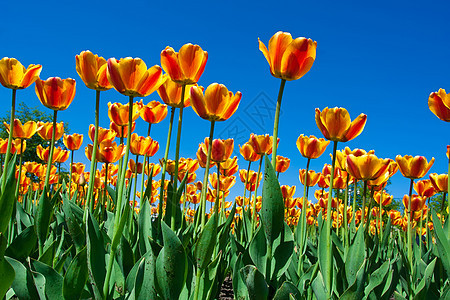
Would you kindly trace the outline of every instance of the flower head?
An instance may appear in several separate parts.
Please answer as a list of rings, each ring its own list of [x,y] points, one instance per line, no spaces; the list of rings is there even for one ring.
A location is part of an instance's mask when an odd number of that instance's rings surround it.
[[[76,84],[75,80],[70,78],[64,79],[57,77],[51,77],[44,81],[37,78],[35,87],[36,93],[39,99],[43,105],[55,111],[58,111],[67,109],[73,100],[75,95],[76,88]]]
[[[111,121],[113,121],[116,125],[120,126],[124,126],[128,125],[129,109],[129,103],[128,103],[124,105],[120,103],[113,103],[112,105],[110,101],[108,104],[108,115]],[[139,117],[139,113],[143,106],[142,100],[141,102],[137,102],[133,103],[132,121],[133,120],[134,121]]]
[[[83,141],[83,135],[74,133],[75,134],[69,135],[64,135],[63,141],[65,146],[70,150],[72,151],[77,150],[80,148]]]
[[[43,139],[47,141],[51,141],[52,139],[53,127],[53,123],[51,122],[43,123],[45,122],[38,122],[37,124],[38,128],[40,128],[37,132],[39,136]],[[63,135],[64,131],[64,124],[65,123],[61,122],[60,123],[56,123],[56,127],[55,140],[59,140]]]
[[[397,155],[395,159],[398,165],[399,169],[403,176],[407,178],[414,179],[422,178],[429,170],[435,161],[434,157],[428,162],[426,158],[422,156],[417,156],[413,157],[408,155],[403,156]]]
[[[330,109],[328,107],[320,111],[317,107],[316,110],[315,117],[316,123],[319,128],[326,139],[333,141],[345,142],[353,139],[359,135],[364,128],[366,122],[367,116],[364,114],[360,114],[355,120],[351,121],[350,116],[347,110],[343,108],[339,108],[335,107]]]
[[[258,39],[259,43],[259,49],[264,55],[270,66],[270,71],[273,76],[281,79],[290,80],[297,80],[306,74],[310,69],[315,61],[316,55],[317,42],[301,37],[293,39],[290,33],[279,31],[270,38],[268,48]]]
[[[204,94],[200,87],[192,86],[190,92],[192,109],[202,118],[211,121],[222,121],[226,120],[232,116],[238,108],[242,95],[239,91],[234,94],[226,88],[223,84],[214,83],[208,86]]]
[[[374,154],[367,154],[359,156],[354,156],[353,154],[349,154],[346,159],[347,168],[347,172],[358,180],[362,180],[364,181],[369,180],[373,180],[384,174],[384,173],[388,168],[390,163],[390,159],[381,159],[377,158]]]
[[[440,89],[438,90],[440,91],[431,93],[428,100],[428,105],[430,110],[440,119],[447,122],[450,122],[450,94],[447,94],[445,90],[444,89]]]
[[[167,115],[167,105],[161,103],[157,101],[151,101],[146,105],[141,108],[140,113],[141,118],[145,121],[151,124],[155,124],[161,122]]]
[[[246,142],[241,146],[239,146],[240,150],[240,153],[246,161],[250,161],[252,162],[257,161],[260,159],[260,155],[255,152],[250,142]]]
[[[296,144],[298,149],[303,157],[313,159],[320,157],[323,154],[327,147],[330,142],[322,138],[316,138],[316,137],[312,135],[308,137],[301,134],[298,138]]]
[[[78,74],[88,88],[100,91],[110,90],[112,87],[108,80],[106,71],[107,67],[106,61],[103,57],[99,57],[99,56],[89,51],[83,51],[78,55],[76,55],[76,70]]]
[[[197,83],[205,68],[208,57],[208,53],[199,46],[188,43],[184,45],[180,48],[179,52],[175,52],[173,48],[167,46],[161,53],[161,65],[165,72],[169,74],[171,80],[180,84],[192,84]]]
[[[41,129],[36,122],[32,121],[29,121],[22,125],[21,121],[19,119],[15,119],[14,121],[13,130],[13,138],[26,139],[28,139],[32,137],[37,131]],[[8,133],[10,129],[10,125],[5,122],[4,121],[4,125],[6,129]]]
[[[41,65],[36,65],[32,64],[25,68],[17,59],[5,57],[0,60],[0,82],[4,87],[12,89],[22,89],[26,88],[36,81],[39,77],[42,67]]]

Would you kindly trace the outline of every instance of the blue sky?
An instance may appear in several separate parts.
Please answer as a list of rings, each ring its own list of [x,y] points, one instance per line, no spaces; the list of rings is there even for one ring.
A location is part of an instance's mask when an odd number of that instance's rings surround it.
[[[300,134],[322,136],[315,123],[313,109],[338,106],[346,108],[353,119],[362,112],[368,115],[366,127],[359,137],[338,147],[373,149],[378,157],[394,159],[397,154],[422,155],[429,159],[434,156],[436,160],[430,172],[447,173],[446,145],[450,143],[449,124],[440,120],[429,111],[427,104],[428,94],[444,87],[450,92],[450,69],[448,12],[449,4],[441,0],[426,4],[421,1],[397,1],[359,2],[337,1],[248,2],[240,1],[218,2],[112,1],[44,2],[22,1],[20,5],[8,0],[3,5],[0,56],[15,57],[26,66],[32,63],[42,65],[41,79],[53,76],[74,78],[77,82],[77,92],[71,107],[58,114],[59,120],[68,122],[72,133],[82,133],[86,136],[82,149],[87,145],[87,129],[94,120],[95,92],[85,87],[75,70],[75,55],[86,49],[106,58],[140,57],[150,66],[160,63],[160,52],[168,45],[177,51],[185,43],[199,44],[209,55],[205,71],[199,82],[205,87],[214,82],[224,83],[232,92],[241,91],[243,95],[239,109],[234,116],[216,126],[215,137],[225,138],[234,137],[237,155],[238,147],[253,132],[259,134],[272,133],[274,108],[280,81],[270,75],[269,67],[263,55],[258,49],[258,37],[267,45],[271,36],[279,30],[290,32],[294,38],[303,36],[318,42],[316,60],[310,72],[297,81],[287,82],[283,98],[279,132],[280,142],[278,154],[291,158],[291,167],[279,177],[282,184],[298,185],[296,196],[302,196],[302,189],[298,179],[298,169],[306,167],[306,161],[298,152],[295,143]],[[209,134],[209,122],[199,118],[190,108],[185,110],[183,127],[181,156],[194,157],[199,143]],[[114,90],[102,92],[100,126],[108,127],[107,102],[127,103],[127,98]],[[408,192],[409,181],[398,172],[387,189],[397,198]],[[160,142],[161,148],[154,160],[163,156],[169,118],[153,127],[151,136]],[[32,87],[18,92],[17,99],[32,107],[41,105]],[[0,87],[0,97],[3,102],[0,114],[4,114],[10,107],[10,90]],[[312,162],[311,168],[319,172],[323,164],[330,161],[329,154],[332,149],[330,145],[322,157]],[[136,133],[146,135],[147,124],[139,118]],[[83,151],[76,151],[74,160],[88,163]],[[156,93],[145,98],[144,103],[160,99]],[[234,188],[236,194],[242,194],[243,185],[239,181]],[[170,158],[174,157],[175,136],[172,141]],[[245,169],[247,163],[238,155],[240,166]],[[203,179],[203,170],[197,170],[197,179]]]

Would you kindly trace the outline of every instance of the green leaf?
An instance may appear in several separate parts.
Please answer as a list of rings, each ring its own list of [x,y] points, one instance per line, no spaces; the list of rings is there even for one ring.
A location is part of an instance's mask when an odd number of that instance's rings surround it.
[[[266,154],[265,159],[265,163],[264,178],[262,194],[262,205],[260,213],[261,224],[262,224],[265,232],[265,236],[270,246],[273,242],[276,239],[283,229],[284,217],[284,202],[279,183],[277,179],[276,174]]]
[[[196,262],[197,268],[204,270],[211,260],[212,255],[216,244],[217,237],[218,215],[214,213],[211,217],[206,224],[199,237],[194,247],[194,257]]]
[[[73,258],[65,274],[63,281],[63,295],[66,300],[75,300],[80,299],[83,290],[88,278],[87,252],[86,246]]]
[[[106,265],[105,261],[106,253],[104,246],[104,242],[102,233],[100,231],[97,221],[93,217],[91,213],[89,212],[86,223],[87,251],[87,263],[91,280],[95,284],[93,285],[94,293],[97,297],[101,297],[103,294],[103,286],[106,275]]]
[[[157,295],[155,285],[156,278],[155,277],[155,258],[151,250],[147,252],[139,264],[139,267],[136,276],[134,287],[134,295],[135,299],[156,299]]]
[[[312,288],[316,298],[319,299],[326,299],[328,298],[327,291],[323,278],[321,271],[318,271],[317,275],[312,282]]]
[[[254,237],[250,243],[249,248],[249,253],[252,260],[257,269],[264,274],[266,274],[267,254],[267,242],[265,238],[265,234],[262,226],[258,227]]]
[[[244,254],[239,254],[235,264],[234,266],[232,278],[234,295],[235,299],[239,300],[243,300],[248,299],[248,293],[246,285],[244,280],[240,275],[240,270],[244,268],[244,265],[242,261],[242,255]]]
[[[67,197],[63,196],[63,207],[64,215],[67,227],[72,240],[77,252],[81,251],[81,249],[85,246],[86,242],[86,238],[84,233],[82,230],[79,222],[73,211],[71,203]]]
[[[283,220],[284,229],[281,233],[275,240],[273,244],[274,249],[273,254],[273,258],[271,262],[271,281],[276,280],[282,276],[287,270],[291,261],[291,259],[294,253],[294,237],[291,230],[287,224]]]
[[[356,281],[357,273],[361,266],[364,262],[366,250],[364,240],[364,228],[360,227],[357,232],[353,241],[349,248],[349,254],[346,259],[345,266],[345,273],[348,285],[351,286]]]
[[[281,300],[288,299],[290,294],[291,295],[292,295],[294,299],[300,299],[300,292],[295,285],[294,286],[291,282],[285,281],[277,291],[273,299],[274,300]]]
[[[369,282],[364,291],[366,297],[378,286],[382,284],[384,279],[388,273],[390,266],[391,261],[387,260],[377,269],[373,272],[374,273],[369,274]]]
[[[415,289],[415,293],[418,299],[425,299],[426,296],[432,279],[433,277],[433,273],[435,265],[437,258],[433,258],[435,259],[427,266],[423,276],[420,282]]]
[[[44,190],[39,200],[37,208],[35,224],[36,224],[36,230],[38,238],[39,244],[43,245],[46,240],[49,229],[50,222],[53,215],[53,206],[54,202],[53,201],[56,197],[51,198],[47,194],[47,190]]]
[[[5,260],[4,256],[5,250],[7,244],[7,240],[6,239],[0,231],[0,272],[2,280],[0,280],[0,298],[3,298],[13,282],[15,277],[15,273],[14,269],[9,262]]]
[[[121,242],[118,248],[117,255],[117,259],[121,268],[124,277],[126,278],[133,267],[135,263],[135,260],[133,250],[126,238],[122,236]]]
[[[9,257],[4,257],[14,269],[15,275],[14,281],[11,286],[14,291],[16,295],[19,299],[38,299],[40,298],[34,282],[32,274],[23,264],[18,261],[14,259]]]
[[[221,252],[207,267],[202,273],[199,284],[199,292],[198,299],[215,299],[214,296],[216,295],[218,286],[218,278],[219,274],[217,274],[218,269],[222,258]]]
[[[13,212],[13,208],[16,200],[15,197],[15,191],[16,183],[15,176],[15,172],[16,154],[10,162],[8,166],[8,171],[3,176],[7,175],[5,190],[1,192],[0,201],[0,232],[6,232]]]
[[[326,285],[328,278],[331,278],[332,269],[329,268],[330,265],[327,251],[327,247],[332,247],[332,243],[331,239],[326,231],[327,227],[326,222],[322,222],[321,227],[319,223],[318,250],[318,259],[320,271],[321,276],[312,282],[316,288],[314,291],[317,298],[317,293],[322,294],[324,288],[318,287],[322,284]],[[320,213],[318,219],[321,220]],[[327,245],[329,240],[330,244],[331,245]],[[316,290],[318,288],[317,292],[316,294]]]
[[[174,232],[167,226],[165,222],[161,222],[161,228],[164,245],[157,258],[156,263],[157,286],[159,293],[163,298],[169,300],[178,298],[185,283],[187,274],[187,259],[184,247]]]
[[[38,273],[42,274],[45,278],[45,292],[47,299],[56,300],[63,299],[63,277],[59,274],[52,268],[45,264],[39,261],[32,260],[32,264],[34,268]]]
[[[241,275],[246,284],[248,290],[249,300],[261,300],[268,299],[269,289],[263,275],[254,265],[248,265],[240,270]]]
[[[20,261],[24,260],[32,253],[35,248],[37,240],[37,236],[35,232],[35,228],[36,227],[32,226],[25,229],[22,233],[15,237],[13,241],[6,250],[5,254],[8,256]]]
[[[441,260],[445,271],[446,271],[448,277],[450,278],[450,242],[447,238],[445,234],[441,223],[434,210],[432,210],[432,218],[433,222],[436,241],[436,245],[438,250],[440,260]]]
[[[224,225],[220,230],[218,234],[218,249],[224,251],[226,246],[227,245],[229,241],[231,225],[233,222],[236,210],[236,202],[234,202],[233,206],[228,216]]]
[[[141,203],[138,222],[139,234],[139,249],[141,254],[145,254],[151,249],[149,239],[152,233],[151,231],[152,227],[151,214],[151,209],[150,205],[148,201],[143,201],[145,202]]]
[[[364,294],[365,274],[365,267],[364,260],[363,262],[358,270],[356,274],[355,280],[345,292],[341,295],[340,299],[343,300],[348,300],[361,299]],[[361,230],[357,230],[363,232],[363,228],[361,227],[360,226]]]

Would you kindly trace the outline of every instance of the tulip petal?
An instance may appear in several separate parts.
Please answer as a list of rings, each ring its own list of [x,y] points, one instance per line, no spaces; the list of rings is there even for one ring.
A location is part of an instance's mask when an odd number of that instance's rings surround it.
[[[364,128],[367,119],[367,115],[363,114],[360,114],[356,119],[351,122],[350,127],[349,127],[344,135],[344,140],[342,141],[347,141],[351,140],[360,135]]]

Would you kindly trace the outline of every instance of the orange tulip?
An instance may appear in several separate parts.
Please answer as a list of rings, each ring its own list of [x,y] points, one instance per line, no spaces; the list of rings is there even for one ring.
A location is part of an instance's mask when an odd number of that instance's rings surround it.
[[[269,41],[268,48],[258,39],[259,43],[259,49],[264,55],[270,66],[270,71],[273,76],[281,79],[290,80],[297,80],[306,74],[312,66],[316,57],[317,42],[302,37],[300,38],[293,39],[290,33],[278,31]]]
[[[337,108],[337,107],[330,109],[327,107],[321,112],[317,107],[316,110],[315,119],[318,127],[326,139],[333,141],[345,142],[353,139],[359,135],[364,128],[366,122],[367,116],[364,114],[360,114],[355,120],[351,121],[349,114],[347,110],[343,108]]]
[[[267,134],[265,135],[258,135],[252,134],[251,133],[249,142],[250,144],[253,148],[254,152],[260,155],[268,154],[268,155],[272,153],[272,144],[273,138]]]
[[[112,130],[99,127],[98,130],[99,130],[98,137],[98,143],[100,143],[104,141],[108,141],[112,142],[115,138],[117,133]],[[93,142],[95,137],[95,126],[91,124],[89,127],[88,135],[91,141]]]
[[[254,171],[250,170],[247,176],[247,170],[243,169],[241,169],[240,171],[239,169],[239,174],[241,182],[245,183],[248,175],[248,180],[246,188],[249,190],[254,191],[256,186],[256,182],[258,187],[261,181],[262,177],[263,176],[259,176],[259,179],[258,184],[257,181],[258,173]]]
[[[64,150],[58,147],[58,148],[55,148],[55,153],[57,149],[59,150],[57,158],[55,162],[58,163],[64,163],[69,158],[70,152],[71,151],[65,150]]]
[[[159,149],[159,143],[155,140],[152,139],[152,141],[147,152],[146,153],[147,156],[150,157],[154,156]]]
[[[238,108],[242,95],[239,91],[234,94],[226,88],[223,84],[214,83],[208,86],[204,94],[200,87],[193,86],[190,91],[192,108],[202,118],[211,121],[222,121],[226,120],[232,116]]]
[[[36,152],[39,158],[44,161],[48,161],[48,159],[50,152],[50,147],[43,148],[41,145],[38,145],[36,149]],[[62,152],[63,150],[59,147],[55,147],[54,150],[52,158],[52,163],[54,163],[59,159],[61,155],[64,155],[64,152]]]
[[[37,132],[40,137],[46,141],[51,141],[52,139],[53,127],[53,123],[51,122],[43,123],[45,122],[38,122],[37,124],[38,128],[40,128]],[[61,122],[60,123],[56,123],[56,126],[55,141],[60,139],[63,135],[64,131],[64,124],[65,123]]]
[[[27,69],[17,60],[18,59],[5,57],[0,60],[0,82],[4,87],[12,89],[22,89],[26,88],[36,81],[39,77],[42,67],[41,65],[30,64]]]
[[[312,170],[308,170],[308,173],[306,183],[307,186],[311,187],[317,184],[320,178],[321,174],[322,173],[316,173],[316,172]],[[300,181],[304,186],[305,184],[305,174],[306,170],[304,169],[300,169],[299,172],[299,177]]]
[[[254,150],[250,142],[247,142],[242,145],[242,146],[243,147],[239,146],[240,150],[240,153],[246,161],[250,161],[252,162],[257,161],[260,159],[260,155],[257,154]]]
[[[85,164],[81,163],[73,163],[71,167],[72,169],[72,173],[75,173],[80,174],[84,173],[85,168]]]
[[[25,152],[26,148],[26,140],[17,139],[13,141],[14,146],[12,146],[12,150],[15,149],[16,153],[19,155],[24,152]]]
[[[108,115],[111,121],[113,121],[116,125],[120,126],[124,126],[128,125],[129,109],[129,103],[128,103],[124,105],[120,103],[113,103],[112,105],[110,101],[108,104]],[[134,121],[139,117],[139,113],[143,106],[142,100],[138,102],[133,103],[132,121],[133,120]]]
[[[238,171],[237,156],[233,157],[235,158],[229,158],[225,161],[221,163],[220,171],[222,175],[226,176],[230,176],[234,174]]]
[[[220,191],[222,191],[224,192],[229,190],[236,182],[236,177],[234,176],[226,176],[220,175],[220,186],[219,184]],[[217,173],[213,173],[209,175],[209,180],[211,184],[211,186],[215,189],[217,189],[217,183],[218,179],[217,177]]]
[[[440,91],[431,93],[428,100],[428,105],[430,110],[440,119],[447,122],[450,122],[450,94],[447,94],[445,90],[444,89],[440,89],[438,90]]]
[[[97,154],[97,160],[98,162],[107,163],[114,163],[118,161],[125,153],[125,146],[122,144],[118,146],[115,142],[106,141],[102,141],[104,142],[99,143],[99,146]],[[91,160],[93,146],[90,143],[87,148],[86,146],[86,151],[87,157]]]
[[[161,166],[159,164],[149,163],[148,163],[146,168],[144,168],[144,173],[148,176],[150,176],[150,171],[154,170],[153,171],[152,176],[154,177],[158,175],[159,174],[161,170]]]
[[[167,74],[162,76],[166,79],[164,83],[159,87],[157,91],[160,97],[166,105],[173,107],[179,108],[183,107],[187,107],[191,104],[190,101],[190,93],[186,92],[185,93],[182,106],[181,101],[182,85],[179,84],[169,79]],[[190,88],[194,85],[186,85],[186,91],[190,91]]]
[[[199,163],[200,167],[204,168],[206,167],[207,155],[208,151],[207,144],[209,140],[209,138],[205,138],[205,142],[199,144],[199,147],[196,153],[197,160]],[[210,161],[210,168],[212,168],[215,164],[213,161]]]
[[[13,138],[26,139],[28,139],[32,137],[37,131],[37,130],[41,129],[36,122],[32,121],[29,121],[22,125],[21,121],[17,119],[14,119]],[[7,123],[5,122],[3,123],[6,128],[6,129],[9,134],[10,127],[11,126]]]
[[[140,111],[140,115],[143,120],[151,124],[155,124],[161,122],[167,115],[167,105],[161,103],[157,101],[152,101],[147,104],[147,105],[142,107]]]
[[[357,157],[352,154],[349,154],[346,159],[347,167],[347,171],[354,177],[358,180],[362,180],[364,181],[369,180],[373,180],[384,174],[388,167],[389,167],[390,161],[389,159],[381,159],[377,158],[374,154],[368,154]]]
[[[167,46],[161,53],[161,64],[164,70],[171,78],[171,80],[180,84],[192,84],[197,83],[204,70],[208,57],[208,52],[203,51],[201,47],[197,45],[193,45],[189,43],[184,45],[180,48],[179,52],[175,52],[173,48]]]
[[[138,97],[144,97],[151,94],[163,84],[165,80],[162,75],[162,71],[161,67],[156,65],[148,69],[145,63],[139,58],[126,57],[119,60],[112,58],[108,59],[107,64],[107,78],[114,88],[119,92],[127,96]]]
[[[375,192],[373,197],[377,204],[380,204],[380,200],[382,206],[388,206],[392,203],[393,197],[393,196],[385,192],[381,193],[382,192]]]
[[[107,66],[105,59],[89,51],[83,51],[78,55],[76,55],[76,70],[78,74],[88,88],[93,89],[99,91],[104,91],[112,88],[112,85],[109,83],[106,72]]]
[[[298,138],[296,144],[298,149],[303,157],[311,159],[314,159],[319,157],[323,154],[327,147],[330,142],[322,138],[316,138],[316,137],[312,135],[308,137],[301,134]]]
[[[83,136],[82,134],[78,134],[74,133],[76,134],[68,135],[64,134],[64,136],[63,140],[64,144],[69,150],[73,151],[77,150],[81,147],[83,140]]]
[[[442,174],[438,175],[437,173],[433,173],[429,175],[430,180],[436,191],[437,192],[448,192],[448,174]]]
[[[233,151],[234,145],[234,140],[232,139],[222,140],[224,139],[214,139],[212,143],[211,156],[211,160],[218,163],[226,161],[231,155]],[[209,140],[209,138],[205,138],[205,143],[207,151],[208,150]]]
[[[35,87],[36,93],[39,99],[43,105],[55,111],[58,111],[67,109],[73,100],[75,95],[76,88],[76,84],[75,80],[70,78],[64,79],[57,77],[51,77],[44,81],[39,79],[37,79]]]
[[[127,125],[123,126],[120,126],[115,123],[112,120],[110,123],[110,131],[114,133],[115,135],[115,137],[122,138],[122,137],[125,138],[127,137],[128,130],[128,126]],[[136,122],[134,121],[133,120],[131,128],[131,132],[133,132],[135,130]]]
[[[424,198],[428,198],[432,196],[436,193],[436,191],[432,183],[429,179],[424,179],[426,180],[421,180],[413,184],[414,189],[418,195]]]
[[[130,147],[130,152],[135,155],[145,155],[148,151],[153,141],[151,137],[144,138],[146,137],[139,136],[135,133],[134,132],[131,136]]]
[[[283,199],[288,199],[292,198],[295,193],[296,189],[296,186],[291,186],[291,187],[287,185],[283,185],[279,188],[281,188]]]
[[[415,195],[412,195],[411,207],[411,211],[418,211],[422,210],[425,204],[426,198],[424,198],[420,196],[413,194]],[[403,199],[403,203],[406,211],[408,210],[409,201],[410,199],[408,195],[404,195]]]
[[[411,179],[415,179],[422,178],[430,169],[434,162],[434,157],[428,162],[426,158],[422,156],[417,156],[413,157],[409,155],[403,156],[397,155],[395,159],[398,165],[400,171],[404,177]]]
[[[362,155],[369,154],[373,154],[375,153],[374,149],[367,152],[365,150],[356,148],[357,149],[352,150],[348,147],[344,147],[346,148],[341,151],[339,150],[336,151],[336,166],[341,169],[344,170],[346,169],[346,157],[350,154],[352,154],[357,157]]]
[[[143,170],[143,164],[138,162],[136,165],[136,162],[132,159],[130,159],[128,163],[128,167],[131,172],[134,173],[142,174]]]
[[[278,172],[282,173],[286,171],[289,168],[290,164],[290,159],[282,156],[277,155],[276,160],[276,164],[275,171]]]

